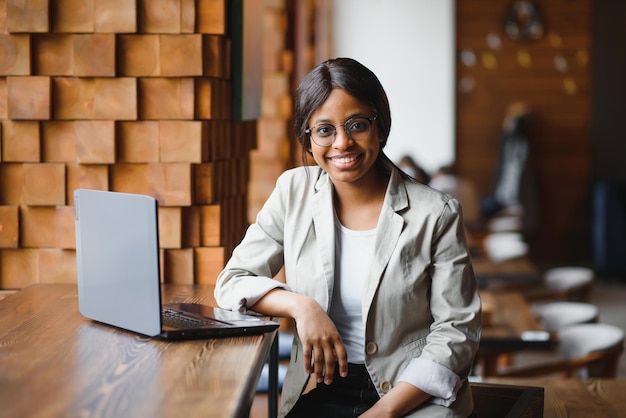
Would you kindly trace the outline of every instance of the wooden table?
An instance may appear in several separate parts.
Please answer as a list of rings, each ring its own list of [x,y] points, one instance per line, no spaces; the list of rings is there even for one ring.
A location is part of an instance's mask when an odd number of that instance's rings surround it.
[[[501,291],[481,290],[480,294],[483,306],[483,327],[477,359],[482,363],[482,374],[486,376],[493,376],[497,370],[498,360],[501,354],[514,352],[519,350],[538,349],[550,349],[554,345],[554,340],[543,328],[533,314],[528,303],[519,291]]]
[[[255,392],[260,373],[276,332],[254,336],[172,342],[144,337],[87,320],[78,313],[76,285],[37,284],[26,288],[0,301],[0,416],[5,417],[125,417],[247,417]],[[193,302],[214,304],[213,288],[176,285],[165,285],[162,293],[164,302]]]
[[[487,255],[480,255],[472,258],[472,264],[475,276],[481,289],[485,289],[537,283],[541,283],[541,273],[539,268],[526,256],[516,258],[500,262],[492,262]]]
[[[486,378],[482,382],[504,385],[513,385],[544,387],[544,417],[549,418],[571,417],[569,418],[588,417],[626,417],[626,379],[589,379],[585,380],[571,379],[525,378],[506,379],[502,378]]]

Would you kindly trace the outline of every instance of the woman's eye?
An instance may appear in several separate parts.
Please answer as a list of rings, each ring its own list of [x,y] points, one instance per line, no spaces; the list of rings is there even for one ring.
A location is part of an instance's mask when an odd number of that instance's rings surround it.
[[[349,125],[349,130],[352,132],[361,132],[367,129],[367,125],[366,121],[360,120],[354,120],[356,121],[352,121]]]
[[[321,137],[325,137],[330,136],[333,134],[334,127],[332,126],[326,125],[322,125],[316,128],[316,134]]]

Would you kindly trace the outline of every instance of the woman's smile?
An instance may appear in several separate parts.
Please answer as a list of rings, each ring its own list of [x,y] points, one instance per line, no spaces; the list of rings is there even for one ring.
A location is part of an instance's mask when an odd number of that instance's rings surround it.
[[[339,168],[347,169],[352,168],[357,165],[360,160],[360,156],[363,154],[359,154],[339,155],[338,156],[326,157],[329,161]]]
[[[355,140],[344,126],[347,121],[365,119],[366,124],[372,116],[372,109],[367,105],[361,102],[344,90],[336,88],[332,90],[325,102],[311,114],[309,125],[316,131],[323,127],[323,132],[334,129],[332,141],[328,146],[318,146],[313,137],[311,144],[311,152],[315,160],[330,176],[336,186],[340,183],[369,187],[371,187],[371,181],[377,184],[378,180],[375,173],[375,163],[380,151],[380,141],[377,129],[372,125],[366,137]],[[357,123],[354,129],[363,127]]]

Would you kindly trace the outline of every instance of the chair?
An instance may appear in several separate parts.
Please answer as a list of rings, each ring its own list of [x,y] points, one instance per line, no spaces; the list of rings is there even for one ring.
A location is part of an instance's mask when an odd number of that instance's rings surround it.
[[[597,323],[571,325],[558,331],[558,349],[548,360],[544,360],[533,365],[520,365],[498,371],[496,375],[500,377],[562,376],[567,377],[592,378],[616,378],[619,359],[624,349],[624,330],[613,325]]]
[[[484,246],[487,256],[495,263],[500,263],[508,260],[526,256],[529,250],[528,245],[524,240],[522,234],[517,232],[498,232],[488,234],[484,239]]]
[[[547,270],[544,274],[544,283],[548,289],[555,291],[561,291],[565,293],[565,297],[569,300],[588,300],[589,295],[595,276],[592,269],[584,267],[560,267]]]
[[[555,332],[568,326],[576,324],[589,323],[593,323],[598,321],[599,313],[598,307],[589,303],[579,302],[559,301],[538,305],[532,306],[533,312],[543,326],[546,331]]]

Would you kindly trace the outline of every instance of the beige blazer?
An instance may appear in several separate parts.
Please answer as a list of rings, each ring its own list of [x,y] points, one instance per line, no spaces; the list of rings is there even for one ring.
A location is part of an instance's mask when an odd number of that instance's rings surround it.
[[[481,306],[465,240],[460,207],[456,200],[425,185],[404,181],[394,168],[390,179],[378,225],[374,256],[363,293],[362,314],[365,321],[365,363],[381,397],[391,389],[411,359],[419,357],[431,360],[452,370],[464,383],[450,408],[427,403],[408,416],[430,417],[467,417],[473,409],[467,378],[478,343],[481,329],[480,314]],[[277,182],[276,187],[218,278],[215,295],[219,305],[234,309],[252,305],[254,295],[281,285],[273,278],[284,265],[287,286],[292,291],[311,296],[328,312],[332,296],[334,280],[334,221],[332,184],[327,174],[318,167],[300,167],[284,173]],[[284,416],[293,406],[308,383],[302,360],[302,348],[299,339],[295,338],[290,363],[283,387],[280,416]]]

